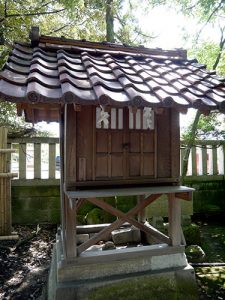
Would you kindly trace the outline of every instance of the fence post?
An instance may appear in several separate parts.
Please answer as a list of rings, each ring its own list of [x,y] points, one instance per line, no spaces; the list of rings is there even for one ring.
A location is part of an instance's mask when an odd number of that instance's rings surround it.
[[[14,150],[8,149],[7,148],[7,128],[1,127],[0,128],[0,236],[9,236],[11,233],[11,227],[12,223],[11,216],[11,178],[17,175],[18,174],[9,173],[7,159],[8,154],[14,152]]]

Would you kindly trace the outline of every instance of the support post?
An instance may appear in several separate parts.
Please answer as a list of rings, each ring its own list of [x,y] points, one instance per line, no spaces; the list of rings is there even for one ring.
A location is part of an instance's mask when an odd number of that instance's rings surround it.
[[[138,221],[142,223],[145,223],[146,221],[146,208],[142,209],[138,214]],[[137,202],[139,203],[143,201],[145,197],[142,195],[138,196],[137,197]]]
[[[66,241],[65,239],[66,249],[66,254],[68,260],[77,256],[76,236],[76,206],[74,202],[75,201],[68,199],[65,195],[65,199],[66,219],[66,224],[65,233]]]
[[[0,127],[0,236],[7,236],[11,235],[11,226],[12,222],[11,217],[11,181],[10,181],[12,177],[17,176],[17,174],[11,173],[9,173],[8,167],[7,156],[8,158],[8,153],[13,152],[15,151],[13,150],[7,149],[7,128]]]
[[[180,200],[177,198],[176,198],[174,193],[170,193],[172,194],[168,194],[168,198],[169,214],[169,236],[171,241],[171,245],[173,246],[177,246],[181,245],[181,209]]]

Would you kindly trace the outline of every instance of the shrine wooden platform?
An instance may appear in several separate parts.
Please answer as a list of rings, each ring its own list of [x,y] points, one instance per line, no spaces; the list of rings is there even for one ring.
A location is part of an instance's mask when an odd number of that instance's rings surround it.
[[[159,277],[173,282],[173,287],[177,287],[177,278],[180,276],[189,282],[193,288],[195,284],[194,272],[186,260],[184,242],[182,238],[180,201],[191,201],[193,189],[185,186],[158,186],[156,187],[141,187],[98,189],[93,190],[65,191],[65,223],[57,235],[57,241],[54,250],[49,283],[49,299],[82,299],[86,299],[96,291],[104,289],[109,286],[117,286],[118,282],[128,281],[135,282],[142,279],[147,281],[151,289],[151,280],[155,280]],[[80,206],[84,204],[84,201],[88,201],[94,204],[117,217],[115,221],[94,234],[89,240],[78,246],[76,242],[76,213]],[[156,244],[137,247],[127,247],[104,251],[101,249],[92,251],[92,247],[109,235],[112,231],[121,227],[125,222],[134,226],[149,235],[155,237]],[[145,208],[158,199],[164,194],[168,196],[169,217],[169,223],[168,236],[156,229],[144,220],[144,213]],[[103,200],[107,197],[118,196],[128,196],[135,195],[139,197],[136,206],[126,213],[120,211]],[[100,297],[95,299],[104,299]]]
[[[180,222],[181,215],[180,200],[191,201],[193,189],[188,187],[180,186],[158,186],[156,187],[140,187],[118,188],[87,190],[65,191],[65,216],[65,224],[62,228],[62,237],[63,247],[65,254],[65,260],[73,258],[80,255],[81,253],[107,236],[114,230],[120,227],[124,222],[128,222],[146,233],[151,235],[162,243],[166,243],[172,246],[176,246],[181,244],[181,226]],[[88,241],[77,247],[76,244],[76,234],[75,230],[76,226],[76,219],[75,217],[77,209],[84,203],[84,200],[90,202],[117,217],[117,220],[94,236]],[[169,213],[169,236],[167,236],[148,224],[147,227],[144,223],[143,214],[144,209],[164,194],[168,195]],[[127,196],[132,195],[140,196],[136,206],[126,213],[120,211],[103,200],[102,198],[117,196]],[[138,214],[139,216],[139,221],[133,217]]]

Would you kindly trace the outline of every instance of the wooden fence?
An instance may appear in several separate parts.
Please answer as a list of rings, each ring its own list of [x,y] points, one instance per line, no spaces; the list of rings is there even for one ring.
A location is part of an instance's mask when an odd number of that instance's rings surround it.
[[[225,179],[224,175],[225,173],[225,141],[207,140],[203,141],[196,141],[194,146],[192,147],[191,152],[188,163],[188,170],[186,180],[210,181],[221,180]],[[184,155],[185,149],[183,144],[181,141],[181,170],[182,168],[182,163],[183,163],[182,159]]]
[[[39,138],[32,138],[8,139],[8,148],[18,149],[16,153],[11,154],[11,173],[18,173],[18,177],[13,180],[12,185],[27,185],[32,183],[34,185],[58,185],[60,176],[59,167],[60,169],[59,160],[59,138],[54,138],[41,137]],[[209,180],[223,180],[225,172],[225,141],[198,141],[192,149],[189,159],[188,167],[187,180],[198,180],[202,181]],[[185,150],[182,141],[181,143],[181,169],[182,167],[182,158]]]
[[[18,177],[13,180],[12,185],[28,185],[32,183],[34,185],[58,185],[60,176],[59,151],[59,138],[38,137],[36,138],[24,138],[8,139],[8,148],[12,148],[17,150],[17,152],[11,155],[11,172],[18,172]]]

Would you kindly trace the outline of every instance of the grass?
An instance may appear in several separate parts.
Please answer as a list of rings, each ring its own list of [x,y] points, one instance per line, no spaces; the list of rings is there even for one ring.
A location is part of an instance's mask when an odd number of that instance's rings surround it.
[[[221,300],[225,299],[225,267],[215,266],[217,267],[199,267],[195,268],[196,276],[200,292],[200,299],[204,299]],[[204,223],[201,227],[201,234],[202,242],[201,246],[206,254],[206,262],[213,263],[225,263],[225,226],[218,224],[210,224]]]

